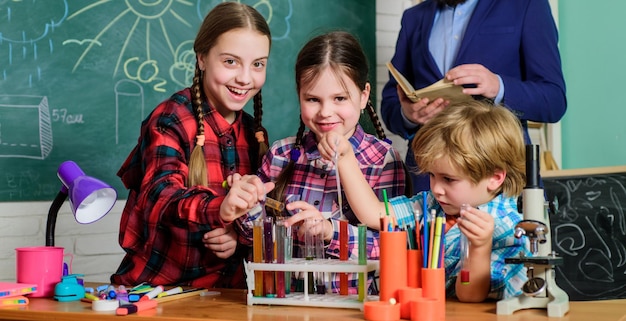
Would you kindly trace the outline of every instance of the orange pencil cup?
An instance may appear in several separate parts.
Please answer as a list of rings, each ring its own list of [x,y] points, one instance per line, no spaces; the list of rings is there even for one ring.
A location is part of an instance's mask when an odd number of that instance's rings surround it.
[[[421,288],[421,271],[423,263],[423,254],[422,250],[411,249],[407,251],[407,277],[408,287]]]
[[[398,292],[399,294],[400,309],[401,319],[411,319],[411,303],[419,298],[422,298],[422,288],[409,287],[400,288]]]
[[[399,300],[398,291],[399,289],[407,286],[407,237],[406,232],[402,231],[388,232],[380,231],[380,258],[379,262],[380,266],[380,301],[389,301],[392,297],[397,301]]]
[[[445,319],[445,311],[438,310],[439,300],[430,298],[420,297],[410,302],[410,321],[426,321],[441,320]],[[443,314],[443,319],[440,319],[442,312]]]
[[[364,316],[365,320],[370,321],[396,321],[400,320],[400,305],[391,303],[386,301],[365,301],[363,308]]]
[[[438,320],[442,321],[445,320],[445,301],[446,297],[445,280],[445,268],[422,268],[422,297],[437,300],[436,307],[436,318],[431,320],[437,321]]]

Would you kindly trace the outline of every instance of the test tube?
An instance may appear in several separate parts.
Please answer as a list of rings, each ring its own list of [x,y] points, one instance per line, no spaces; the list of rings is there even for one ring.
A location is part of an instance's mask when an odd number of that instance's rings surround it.
[[[291,226],[286,227],[286,234],[284,246],[285,248],[284,255],[285,253],[285,262],[289,262],[292,258],[293,254],[293,232]],[[290,293],[291,289],[292,271],[284,271],[285,278],[285,282],[286,294]]]
[[[285,245],[287,237],[287,228],[283,219],[277,219],[276,224],[276,264],[285,264]],[[285,286],[286,273],[279,271],[276,274],[276,294],[278,298],[286,298],[286,284]]]
[[[469,261],[469,249],[470,243],[466,236],[461,233],[460,246],[460,264],[461,268],[460,275],[462,284],[469,284],[470,280]]]
[[[367,226],[364,224],[358,224],[358,256],[359,254],[358,261],[359,265],[367,265],[367,239],[366,235],[367,231]],[[360,302],[364,301],[365,295],[365,291],[361,290],[365,288],[366,277],[366,273],[361,272],[363,273],[359,273],[358,280],[358,284],[359,288],[358,293],[358,299]]]
[[[321,231],[320,234],[317,234],[315,247],[316,251],[316,259],[321,260],[325,258],[325,253],[323,235]],[[317,272],[315,278],[316,286],[316,290],[317,294],[326,294],[325,273],[323,272]],[[316,219],[316,224],[320,226],[326,221],[322,219]]]
[[[253,227],[253,262],[258,263],[263,263],[263,222],[260,220],[255,220]],[[255,271],[254,274],[255,281],[255,285],[253,295],[258,297],[263,296],[263,271]]]
[[[264,259],[265,263],[274,263],[274,234],[273,217],[265,217],[263,220],[264,249]],[[264,271],[264,292],[266,297],[276,297],[275,278],[274,280],[275,272],[273,271]]]
[[[345,220],[340,220],[340,229],[339,233],[340,245],[339,243],[340,249],[340,260],[347,261],[349,257],[348,248],[348,222]],[[348,273],[344,272],[339,272],[340,282],[340,295],[348,295],[349,290],[348,287]]]
[[[314,260],[316,256],[316,250],[317,236],[312,230],[311,232],[311,227],[314,222],[312,219],[307,219],[304,236],[305,236],[305,240],[304,256],[306,260]]]
[[[285,247],[285,262],[291,261],[293,257],[294,246],[293,239],[293,233],[294,231],[291,226],[286,227],[284,249]],[[291,290],[293,277],[297,274],[290,271],[284,271],[285,279],[286,294],[290,294]],[[286,195],[284,203],[286,205],[300,200],[300,195],[292,194]],[[299,209],[292,210],[288,210],[285,205],[282,215],[286,217],[292,216],[298,213]]]
[[[461,231],[460,236],[460,272],[461,284],[469,284],[470,280],[469,259],[469,251],[470,243],[465,234],[464,235]],[[461,211],[465,211],[469,205],[463,204],[461,207]]]
[[[320,234],[321,232],[321,224],[323,224],[323,219],[317,218],[313,218],[311,219],[307,219],[304,226],[305,230],[304,237],[305,235],[305,246],[304,255],[306,260],[323,259],[324,257],[324,251],[323,240]],[[318,294],[322,294],[326,292],[324,281],[323,272],[314,273],[309,271],[309,280],[311,280],[308,284],[308,292],[310,293],[317,292]]]

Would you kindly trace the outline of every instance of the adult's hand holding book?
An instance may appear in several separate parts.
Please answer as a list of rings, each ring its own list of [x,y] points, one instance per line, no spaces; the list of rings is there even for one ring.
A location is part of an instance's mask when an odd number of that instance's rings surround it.
[[[463,87],[458,85],[454,85],[454,83],[444,78],[428,86],[418,90],[415,90],[409,81],[393,66],[391,62],[387,62],[387,67],[406,95],[412,102],[416,102],[423,98],[427,98],[432,101],[438,98],[442,98],[451,102],[454,103],[472,100],[472,96],[462,93]]]

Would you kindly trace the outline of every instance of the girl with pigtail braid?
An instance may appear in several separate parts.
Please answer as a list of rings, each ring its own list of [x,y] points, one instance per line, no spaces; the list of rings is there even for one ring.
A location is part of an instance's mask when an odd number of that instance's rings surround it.
[[[197,128],[196,143],[193,148],[189,163],[188,186],[207,186],[208,182],[206,163],[204,157],[204,152],[203,148],[205,139],[204,130],[204,114],[202,110],[202,99],[201,95],[202,91],[200,86],[201,72],[197,62],[196,63],[195,74],[191,88],[192,100],[192,106],[197,118],[198,125]]]
[[[254,96],[253,104],[254,110],[254,118],[255,138],[258,144],[258,158],[257,165],[260,166],[260,163],[263,157],[269,149],[268,134],[266,129],[262,125],[262,118],[263,114],[262,107],[262,97],[261,90]]]
[[[373,105],[370,99],[366,107],[366,111],[367,111],[371,121],[377,134],[377,137],[391,144],[391,141],[387,138],[381,123]],[[413,187],[410,173],[406,165],[403,161],[403,165],[405,176],[405,188],[404,195],[409,197],[413,195]]]
[[[296,85],[300,108],[300,125],[296,135],[274,142],[265,157],[258,172],[259,177],[265,182],[275,182],[277,187],[268,195],[286,203],[286,210],[273,215],[285,217],[285,223],[298,229],[294,239],[294,257],[298,256],[299,246],[303,244],[303,233],[307,229],[314,233],[319,233],[326,243],[325,256],[339,259],[339,221],[348,221],[348,238],[354,240],[358,238],[358,224],[364,223],[368,225],[367,237],[368,259],[378,259],[379,248],[378,237],[378,226],[370,222],[375,219],[377,223],[381,213],[371,213],[372,217],[356,216],[337,186],[337,169],[333,160],[323,158],[317,145],[330,133],[340,135],[350,142],[358,161],[352,165],[360,169],[375,193],[382,199],[384,190],[390,195],[404,195],[406,183],[402,158],[389,142],[384,140],[384,131],[370,102],[370,88],[367,59],[357,39],[349,33],[338,31],[318,36],[307,42],[298,54],[295,67]],[[359,124],[359,118],[366,108],[380,138],[365,132]],[[339,276],[332,272],[326,288],[339,293]],[[349,274],[348,279],[350,293],[357,293],[358,281],[356,274]],[[350,259],[358,259],[358,242],[348,242]],[[307,218],[322,218],[322,223],[314,226],[305,223]]]
[[[371,100],[368,100],[366,107],[366,111],[367,111],[371,121],[376,131],[377,135],[378,138],[389,142],[391,141],[387,140],[386,135],[378,117],[375,110]]]
[[[205,18],[198,31],[194,45],[197,60],[191,86],[175,93],[156,107],[142,124],[139,142],[117,173],[130,192],[121,218],[119,241],[126,254],[118,269],[111,277],[111,282],[117,284],[154,284],[181,285],[206,288],[221,287],[234,287],[245,288],[245,276],[241,265],[249,249],[236,232],[247,212],[265,198],[265,193],[273,188],[273,183],[263,183],[255,174],[259,166],[260,153],[267,150],[267,134],[261,123],[262,107],[260,91],[266,80],[266,69],[271,42],[270,30],[263,16],[252,7],[236,2],[223,2],[214,7]],[[254,97],[254,117],[242,110],[246,103]]]
[[[302,138],[304,134],[305,128],[304,123],[300,119],[300,123],[293,147],[289,155],[289,160],[284,168],[278,175],[275,181],[275,187],[268,195],[272,198],[279,200],[286,200],[287,185],[292,179],[295,168],[295,164],[300,158],[301,154],[300,150],[302,145]],[[267,209],[273,213],[274,213],[274,216],[282,216],[284,213],[277,213],[272,209]]]

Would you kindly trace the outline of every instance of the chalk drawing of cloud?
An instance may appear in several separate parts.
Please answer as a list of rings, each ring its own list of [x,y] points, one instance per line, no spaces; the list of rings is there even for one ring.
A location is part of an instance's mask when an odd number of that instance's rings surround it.
[[[0,42],[18,43],[33,43],[45,38],[57,27],[65,20],[68,14],[68,5],[67,0],[36,0],[22,1],[0,0],[0,19],[3,23],[1,27],[0,38]]]

